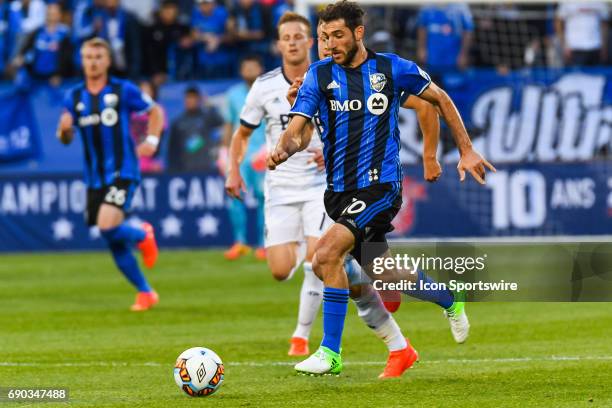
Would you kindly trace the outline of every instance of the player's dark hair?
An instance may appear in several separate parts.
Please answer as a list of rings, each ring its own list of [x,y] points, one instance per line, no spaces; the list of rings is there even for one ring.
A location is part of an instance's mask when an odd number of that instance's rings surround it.
[[[201,97],[201,93],[199,87],[196,85],[190,85],[185,89],[184,94],[186,96],[192,95],[194,96]]]
[[[365,11],[355,2],[344,0],[342,0],[335,3],[327,5],[324,9],[319,12],[318,16],[320,20],[326,23],[336,20],[343,19],[347,27],[353,32],[358,26],[364,25],[364,19]]]
[[[309,37],[312,35],[312,27],[310,21],[305,17],[299,14],[294,12],[288,11],[283,14],[279,20],[277,25],[277,29],[280,29],[280,26],[286,23],[295,22],[303,24],[306,26]]]
[[[162,0],[161,5],[160,3],[160,8],[169,7],[178,7],[178,4],[176,0]]]
[[[246,54],[240,61],[240,66],[241,66],[246,62],[254,62],[258,63],[261,67],[264,67],[264,65],[262,57],[256,54]]]

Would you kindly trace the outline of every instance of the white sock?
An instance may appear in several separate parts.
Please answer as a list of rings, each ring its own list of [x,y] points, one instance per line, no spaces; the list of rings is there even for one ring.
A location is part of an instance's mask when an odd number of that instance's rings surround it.
[[[387,347],[390,352],[395,351],[402,350],[408,347],[408,343],[406,339],[403,335],[399,326],[391,315],[383,324],[374,330],[379,338],[383,340],[387,346]]]
[[[308,262],[303,262],[304,278],[300,293],[300,300],[297,326],[292,336],[308,339],[312,326],[317,315],[322,301],[322,295],[324,286],[322,281],[314,274],[312,267],[312,263]]]
[[[407,342],[395,320],[386,309],[377,291],[370,285],[363,285],[360,298],[353,299],[358,309],[358,314],[365,324],[373,330],[380,339],[386,344],[389,351],[394,351],[401,350],[407,347]]]
[[[347,276],[349,282],[349,286],[369,284],[371,282],[370,278],[363,272],[360,265],[351,255],[347,255],[345,259],[344,265]]]
[[[290,280],[298,269],[304,260],[306,253],[306,244],[302,242],[297,248],[296,253],[296,263],[292,269],[287,277],[284,281]],[[312,266],[310,263],[310,268],[312,271]]]

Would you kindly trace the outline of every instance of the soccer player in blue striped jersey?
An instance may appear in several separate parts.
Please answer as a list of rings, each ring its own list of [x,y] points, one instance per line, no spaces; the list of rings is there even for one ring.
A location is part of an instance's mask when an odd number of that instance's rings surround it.
[[[64,104],[65,109],[60,119],[57,135],[62,143],[68,144],[72,141],[75,127],[82,138],[85,160],[84,177],[87,188],[87,205],[85,217],[90,226],[96,225],[107,242],[117,267],[138,291],[135,302],[130,309],[134,311],[148,310],[160,300],[157,293],[151,288],[132,253],[132,247],[136,246],[142,251],[144,265],[152,269],[156,261],[158,252],[152,226],[146,222],[139,227],[125,223],[125,212],[129,210],[132,198],[140,180],[138,157],[142,156],[151,157],[156,151],[163,125],[163,116],[160,108],[135,85],[130,82],[110,77],[108,73],[111,63],[111,52],[109,44],[105,40],[94,38],[84,43],[81,50],[85,80],[67,92]],[[149,112],[148,138],[136,148],[129,132],[129,115],[133,112]]]
[[[341,1],[327,6],[319,15],[322,25],[322,36],[333,55],[310,66],[291,112],[292,120],[267,161],[271,170],[308,145],[308,133],[303,131],[315,113],[319,112],[325,127],[322,137],[327,175],[327,189],[325,195],[326,210],[335,223],[318,242],[314,259],[315,272],[324,279],[323,322],[324,335],[319,351],[295,366],[298,372],[316,375],[341,373],[342,367],[340,348],[348,295],[348,284],[341,262],[349,252],[367,270],[375,257],[389,255],[385,234],[392,230],[391,222],[401,206],[401,187],[402,173],[399,155],[398,111],[403,93],[416,95],[437,107],[453,134],[461,156],[457,169],[463,182],[467,171],[480,183],[484,185],[485,167],[495,170],[473,147],[456,108],[446,93],[434,84],[426,73],[414,63],[392,54],[378,54],[366,49],[364,43],[363,11],[355,2]],[[394,270],[372,278],[390,280],[429,281],[425,274]],[[437,296],[451,307],[453,300],[451,292],[440,291]],[[376,243],[371,245],[362,253],[362,243]]]

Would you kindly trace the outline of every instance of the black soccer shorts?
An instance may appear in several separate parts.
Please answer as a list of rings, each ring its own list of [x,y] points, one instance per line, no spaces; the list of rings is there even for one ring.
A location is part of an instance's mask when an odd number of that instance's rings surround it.
[[[334,221],[347,227],[353,234],[355,238],[355,245],[351,255],[363,266],[368,265],[374,258],[383,254],[388,248],[385,235],[394,229],[391,223],[401,208],[402,200],[402,191],[400,181],[391,183],[375,184],[363,189],[342,192],[326,191],[324,197],[325,208],[328,214]],[[373,243],[373,245],[368,245],[368,249],[362,248],[362,243]]]
[[[133,196],[135,191],[138,186],[138,182],[134,180],[122,179],[115,179],[112,184],[103,187],[99,189],[87,189],[87,205],[85,213],[85,218],[86,222],[89,226],[93,226],[97,224],[97,218],[101,204],[108,204],[121,209],[125,214],[130,209]]]

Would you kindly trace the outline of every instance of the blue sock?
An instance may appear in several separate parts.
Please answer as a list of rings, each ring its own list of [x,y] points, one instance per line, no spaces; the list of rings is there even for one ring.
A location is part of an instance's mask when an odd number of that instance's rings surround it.
[[[140,228],[134,227],[124,222],[120,225],[114,228],[101,231],[101,234],[106,238],[108,242],[119,242],[127,244],[134,244],[144,240],[146,234],[144,230]]]
[[[118,268],[132,285],[136,287],[139,292],[148,292],[152,291],[135,258],[129,246],[123,243],[114,242],[109,244],[110,249],[116,264]]]
[[[349,294],[349,290],[325,287],[323,293],[323,337],[321,345],[328,348],[337,353],[339,353],[345,318],[347,313]]]
[[[422,282],[431,283],[435,283],[435,280],[428,276],[423,271],[418,271],[417,276],[417,290],[407,290],[403,292],[412,297],[425,301],[435,303],[445,309],[450,308],[454,302],[454,295],[449,289],[427,290],[423,290],[419,289]]]
[[[144,231],[140,229],[132,227],[124,223],[115,228],[101,231],[101,233],[108,243],[117,267],[123,274],[139,291],[150,292],[151,288],[141,270],[131,250],[131,245],[144,239],[145,235]]]

